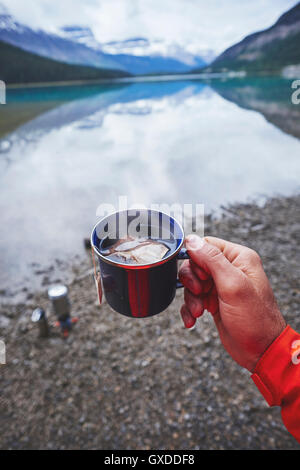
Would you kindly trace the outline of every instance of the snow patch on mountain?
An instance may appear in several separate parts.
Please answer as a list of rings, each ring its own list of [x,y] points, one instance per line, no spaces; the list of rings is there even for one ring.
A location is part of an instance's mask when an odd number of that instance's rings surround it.
[[[92,31],[89,27],[85,27],[75,25],[71,26],[65,26],[61,31],[62,36],[101,51],[112,56],[122,55],[126,55],[138,57],[164,57],[170,59],[174,59],[181,62],[186,65],[192,67],[205,63],[209,63],[216,57],[212,50],[199,48],[198,44],[181,45],[177,43],[165,41],[161,39],[150,40],[144,37],[129,38],[122,41],[113,41],[101,43],[96,40]]]

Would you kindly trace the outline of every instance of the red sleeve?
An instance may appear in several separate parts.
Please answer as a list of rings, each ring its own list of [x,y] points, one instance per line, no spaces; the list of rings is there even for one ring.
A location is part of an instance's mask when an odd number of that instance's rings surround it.
[[[251,377],[254,382],[270,406],[281,406],[281,412],[283,423],[291,434],[300,442],[300,335],[293,330],[289,325],[271,345],[260,359]]]

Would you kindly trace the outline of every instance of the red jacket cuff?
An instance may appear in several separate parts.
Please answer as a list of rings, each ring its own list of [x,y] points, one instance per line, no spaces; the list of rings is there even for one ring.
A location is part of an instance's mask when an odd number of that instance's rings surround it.
[[[300,335],[293,330],[289,325],[284,330],[268,348],[258,362],[254,371],[251,377],[255,384],[270,406],[281,406],[284,395],[288,392],[289,382],[293,369],[300,361],[297,356],[300,354]]]

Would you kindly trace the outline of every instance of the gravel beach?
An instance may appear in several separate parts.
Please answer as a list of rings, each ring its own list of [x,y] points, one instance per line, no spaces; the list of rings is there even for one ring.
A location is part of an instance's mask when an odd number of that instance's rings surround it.
[[[12,449],[273,449],[300,449],[299,445],[282,424],[279,408],[269,408],[250,378],[250,373],[236,365],[221,346],[211,316],[206,312],[192,331],[184,329],[179,313],[183,292],[179,291],[171,306],[161,314],[148,319],[134,320],[122,316],[111,310],[105,302],[99,307],[91,271],[91,260],[88,252],[86,259],[73,268],[74,281],[68,285],[73,315],[80,319],[66,340],[62,338],[58,329],[52,326],[50,338],[38,339],[36,326],[31,322],[31,311],[37,306],[45,307],[50,324],[55,321],[45,292],[32,293],[24,303],[8,304],[3,297],[0,309],[0,338],[5,340],[7,365],[0,365],[0,447]],[[295,329],[300,331],[299,302],[300,298],[299,273],[300,196],[270,199],[262,206],[254,204],[237,205],[224,209],[223,215],[206,217],[205,233],[247,245],[259,252],[285,319]]]

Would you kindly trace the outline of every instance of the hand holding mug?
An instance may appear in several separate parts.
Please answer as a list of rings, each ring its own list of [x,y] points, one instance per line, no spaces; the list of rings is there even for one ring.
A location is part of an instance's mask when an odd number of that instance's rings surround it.
[[[253,371],[258,361],[268,347],[280,334],[284,329],[286,324],[278,307],[271,287],[262,265],[259,255],[253,250],[243,246],[212,237],[207,237],[203,240],[195,235],[191,235],[186,238],[185,246],[190,257],[190,261],[184,261],[179,272],[179,278],[185,287],[184,298],[184,304],[181,309],[181,315],[186,327],[192,327],[206,309],[212,314],[221,340],[225,349],[237,363],[251,371]]]

